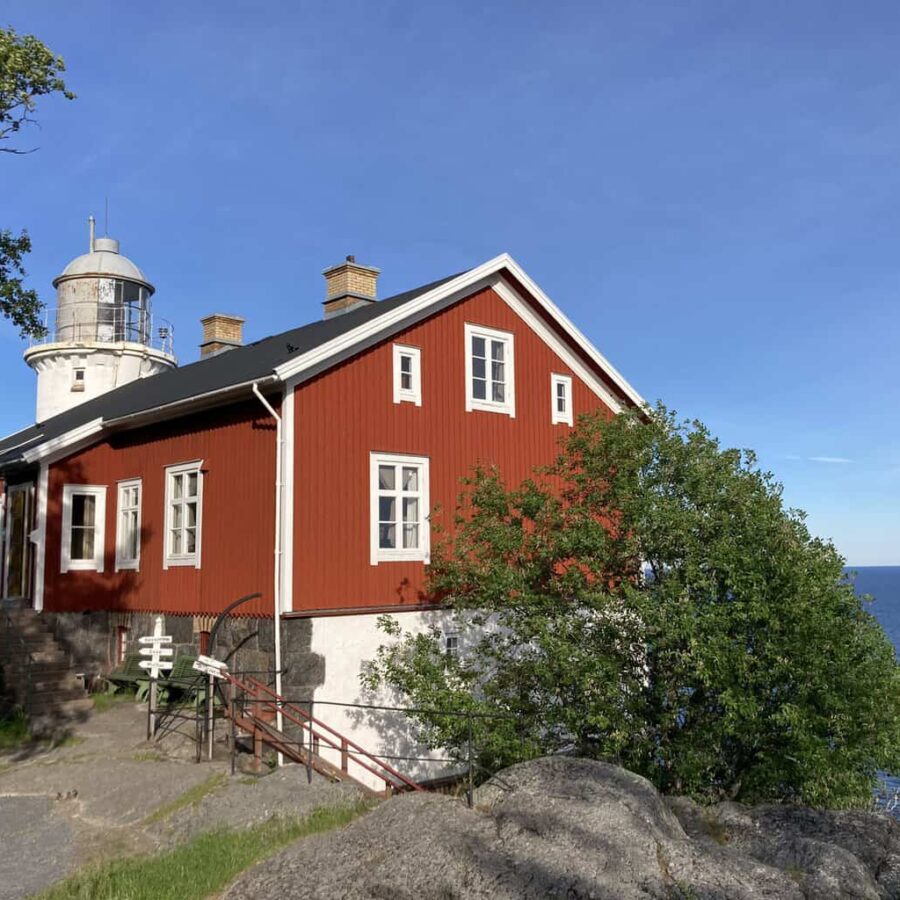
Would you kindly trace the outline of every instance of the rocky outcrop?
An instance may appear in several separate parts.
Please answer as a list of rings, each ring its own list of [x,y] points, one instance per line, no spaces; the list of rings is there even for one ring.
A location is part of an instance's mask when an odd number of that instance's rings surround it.
[[[783,807],[745,808],[732,803],[706,809],[681,798],[667,803],[645,778],[601,762],[556,757],[536,760],[502,771],[478,791],[475,811],[453,798],[436,795],[407,795],[392,799],[341,832],[302,841],[241,877],[226,895],[231,900],[274,897],[341,898],[594,898],[598,900],[740,900],[830,898],[900,898],[900,828],[895,821],[877,814],[817,812]]]

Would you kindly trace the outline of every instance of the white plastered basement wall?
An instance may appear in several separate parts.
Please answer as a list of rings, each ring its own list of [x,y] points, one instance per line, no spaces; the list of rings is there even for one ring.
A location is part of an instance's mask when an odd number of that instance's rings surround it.
[[[325,659],[325,679],[315,692],[313,715],[414,780],[425,780],[443,777],[460,769],[436,760],[447,755],[443,752],[431,752],[414,740],[414,730],[406,716],[399,712],[327,705],[324,701],[391,706],[407,706],[408,702],[386,689],[372,695],[363,689],[359,676],[364,664],[376,657],[378,647],[393,640],[377,627],[378,614],[319,617],[312,620],[311,651]],[[449,614],[443,611],[396,613],[396,618],[405,632],[422,633],[433,623],[441,627],[449,623]],[[353,763],[352,756],[348,773],[374,789],[383,789],[384,783]],[[340,767],[340,752],[323,746],[319,749],[322,757]],[[389,759],[393,756],[425,757],[435,761],[415,762]]]

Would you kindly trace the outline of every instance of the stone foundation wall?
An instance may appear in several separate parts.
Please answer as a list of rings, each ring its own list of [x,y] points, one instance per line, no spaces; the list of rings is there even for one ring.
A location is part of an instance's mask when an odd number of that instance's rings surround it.
[[[139,638],[153,633],[156,613],[95,611],[82,613],[42,613],[43,617],[52,627],[56,640],[68,654],[75,669],[85,674],[87,681],[114,669],[118,628],[127,628],[126,653],[137,653],[140,647]],[[225,620],[220,627],[210,654],[226,662],[233,672],[255,673],[262,680],[274,674],[274,623],[272,619],[239,617]],[[288,699],[304,700],[313,696],[315,689],[325,681],[325,658],[312,651],[312,621],[307,619],[287,619],[282,621],[282,646],[283,692]],[[172,635],[176,658],[182,654],[199,655],[201,631],[209,631],[214,617],[164,616],[164,633]]]

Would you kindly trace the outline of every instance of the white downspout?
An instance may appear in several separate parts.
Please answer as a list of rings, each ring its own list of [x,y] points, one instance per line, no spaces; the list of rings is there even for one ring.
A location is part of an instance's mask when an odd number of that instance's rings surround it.
[[[281,600],[282,536],[283,450],[282,418],[275,410],[259,390],[258,383],[254,382],[251,389],[276,422],[276,472],[275,495],[275,536],[274,559],[274,608],[275,690],[278,695],[282,695],[281,652]],[[276,707],[276,726],[280,733],[283,729],[283,718],[280,700]],[[283,755],[280,751],[277,755],[278,766],[283,766]]]

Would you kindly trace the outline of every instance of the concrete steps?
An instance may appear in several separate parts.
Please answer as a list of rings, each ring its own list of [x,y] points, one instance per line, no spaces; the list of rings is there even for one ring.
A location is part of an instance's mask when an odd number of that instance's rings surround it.
[[[76,678],[66,653],[57,643],[51,630],[35,611],[23,609],[0,611],[0,662],[4,692],[10,701],[25,711],[34,734],[55,734],[64,731],[69,724],[85,718],[93,704],[80,679]]]

